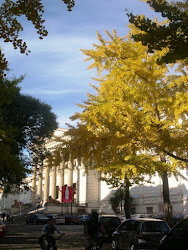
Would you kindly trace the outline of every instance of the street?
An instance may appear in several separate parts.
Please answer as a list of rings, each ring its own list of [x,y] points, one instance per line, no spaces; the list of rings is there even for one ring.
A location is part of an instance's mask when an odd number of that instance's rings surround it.
[[[29,249],[33,250],[33,249],[37,250],[41,249],[38,243],[38,239],[41,234],[41,232],[43,225],[37,225],[22,223],[8,224],[7,222],[6,226],[7,230],[6,238],[0,238],[0,249],[6,250],[11,249]],[[83,225],[57,225],[58,228],[66,234],[61,239],[57,241],[57,245],[59,250],[80,250],[84,249],[84,244]],[[104,244],[103,249],[111,249],[110,245],[108,244]]]

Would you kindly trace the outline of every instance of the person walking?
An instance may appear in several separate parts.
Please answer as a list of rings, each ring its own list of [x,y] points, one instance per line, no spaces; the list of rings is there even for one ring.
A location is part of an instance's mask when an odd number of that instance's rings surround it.
[[[89,250],[92,249],[92,245],[93,241],[96,242],[96,249],[101,249],[103,244],[103,236],[107,238],[108,236],[108,235],[103,225],[103,224],[100,223],[98,219],[98,213],[96,212],[92,212],[92,214],[88,216],[88,218],[85,222],[84,226],[85,242],[85,250]]]
[[[2,215],[3,223],[5,221],[5,217],[6,215],[4,211]]]
[[[7,212],[6,217],[6,221],[8,221],[9,223],[10,219],[10,214],[11,213]]]

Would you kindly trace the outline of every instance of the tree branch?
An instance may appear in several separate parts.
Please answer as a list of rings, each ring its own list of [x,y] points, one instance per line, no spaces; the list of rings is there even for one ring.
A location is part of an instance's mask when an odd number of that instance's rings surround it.
[[[164,153],[176,159],[181,161],[186,162],[188,163],[188,159],[174,155],[175,154],[168,152],[170,151],[164,150],[163,151]]]

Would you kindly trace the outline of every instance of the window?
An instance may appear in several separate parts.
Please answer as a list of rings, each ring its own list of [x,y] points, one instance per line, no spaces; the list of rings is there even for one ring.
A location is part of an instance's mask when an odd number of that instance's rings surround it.
[[[91,214],[93,212],[97,212],[97,209],[91,209]]]
[[[153,207],[146,207],[146,210],[147,214],[153,214]]]
[[[129,230],[137,230],[140,224],[140,222],[138,221],[132,220],[131,222],[130,220]]]
[[[78,214],[85,214],[86,212],[87,211],[83,208],[84,209],[78,209]]]
[[[169,232],[170,230],[170,229],[165,222],[161,222],[161,231],[165,233]]]
[[[126,221],[120,225],[120,228],[119,226],[118,231],[125,231],[129,230],[129,225],[130,221],[128,221],[130,220]]]
[[[121,222],[119,218],[117,217],[101,217],[100,220],[101,221],[103,225],[109,226],[109,227],[113,225],[114,227],[118,227],[119,226]]]
[[[137,213],[136,212],[136,208],[135,207],[131,207],[130,209],[130,213],[133,214]]]
[[[188,220],[184,220],[186,221],[183,221],[176,226],[173,230],[172,233],[175,238],[184,238],[188,239]]]
[[[169,230],[169,228],[165,222],[157,221],[146,221],[148,222],[144,222],[142,226],[142,231],[145,232],[160,232],[167,233]]]

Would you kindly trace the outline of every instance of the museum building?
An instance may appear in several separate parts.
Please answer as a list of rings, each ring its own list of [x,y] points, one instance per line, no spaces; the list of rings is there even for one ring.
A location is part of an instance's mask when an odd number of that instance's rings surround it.
[[[100,213],[114,213],[109,203],[109,199],[116,190],[100,179],[100,174],[96,171],[90,170],[86,173],[83,165],[79,165],[77,160],[75,158],[74,162],[63,162],[58,166],[50,166],[44,164],[43,168],[37,168],[37,166],[33,166],[32,187],[32,197],[31,199],[34,206],[39,199],[44,204],[48,205],[49,201],[49,197],[53,199],[57,208],[59,202],[55,202],[55,200],[62,202],[62,194],[61,187],[64,186],[73,187],[75,190],[74,199],[72,204],[59,204],[59,209],[63,209],[63,213],[70,213],[70,212],[78,214],[89,213],[94,210],[98,211]],[[131,207],[131,213],[145,213],[163,214],[162,179],[156,175],[152,179],[150,184],[135,185],[130,188],[130,194],[132,198]],[[184,177],[179,176],[176,180],[173,176],[169,178],[170,198],[174,215],[182,213],[180,214],[188,215],[188,191],[187,172],[183,170],[182,174]],[[65,129],[60,129],[60,128],[55,131],[54,135],[59,137],[64,136]],[[48,150],[53,150],[57,142],[52,139],[47,145]],[[55,204],[52,209],[54,212]]]

